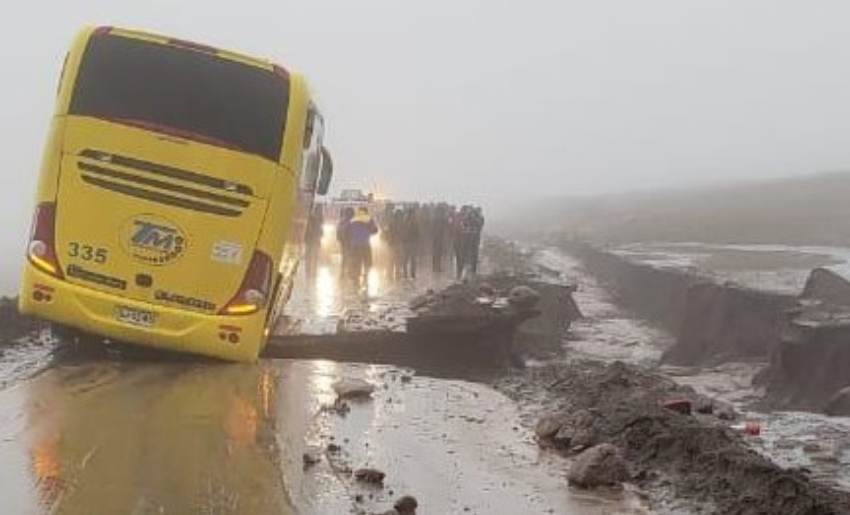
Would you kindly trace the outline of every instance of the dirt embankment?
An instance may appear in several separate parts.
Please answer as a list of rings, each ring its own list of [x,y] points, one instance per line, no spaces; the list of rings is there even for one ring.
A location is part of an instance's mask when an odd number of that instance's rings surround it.
[[[586,269],[614,294],[618,302],[642,317],[659,324],[673,333],[677,333],[684,317],[684,311],[688,289],[701,279],[687,273],[673,270],[662,270],[649,265],[630,261],[623,257],[580,243],[572,243],[564,246],[564,250],[580,259]]]
[[[765,407],[795,409],[850,416],[850,380],[847,375],[850,363],[850,283],[827,269],[814,269],[800,296],[755,290],[731,284],[719,284],[686,272],[656,268],[585,245],[570,245],[567,250],[580,258],[587,269],[613,290],[620,302],[640,315],[663,326],[674,334],[676,343],[662,355],[662,362],[688,366],[713,365],[728,361],[753,359],[771,362],[755,381],[766,388]]]
[[[830,414],[850,416],[850,391],[843,390],[850,385],[850,309],[850,283],[830,270],[816,269],[812,273],[807,282],[797,308],[789,314],[777,347],[772,356],[770,365],[756,380],[766,387],[766,403],[773,407],[825,411]]]
[[[683,318],[679,327],[676,344],[665,353],[662,360],[669,363],[687,365],[715,364],[738,359],[766,359],[774,352],[780,341],[787,311],[795,306],[796,302],[793,296],[758,291],[730,285],[722,285],[703,282],[690,286],[685,297]]]
[[[544,395],[544,417],[537,426],[542,445],[571,456],[600,444],[613,444],[620,451],[627,464],[627,480],[649,491],[654,508],[664,512],[692,511],[695,502],[698,509],[716,513],[750,515],[762,514],[815,515],[850,513],[850,494],[833,490],[810,480],[804,471],[783,469],[747,447],[741,434],[717,417],[729,418],[724,409],[667,378],[617,362],[607,365],[596,362],[581,362],[528,370],[498,385],[508,395],[521,398],[525,395]],[[672,401],[694,407],[692,415],[663,407]]]
[[[625,258],[587,245],[575,244],[566,247],[567,251],[579,257],[587,269],[614,292],[619,302],[639,315],[662,326],[675,335],[677,343],[665,352],[662,361],[679,365],[703,365],[738,359],[767,359],[779,343],[786,310],[796,305],[793,296],[754,290],[730,284],[718,284],[707,279],[684,271],[656,268],[651,265],[633,262]]]

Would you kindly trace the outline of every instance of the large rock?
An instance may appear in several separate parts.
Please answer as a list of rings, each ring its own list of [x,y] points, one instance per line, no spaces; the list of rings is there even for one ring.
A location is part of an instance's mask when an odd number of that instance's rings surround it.
[[[626,480],[628,476],[627,466],[618,448],[610,444],[600,444],[585,451],[577,456],[570,469],[568,476],[569,484],[584,488],[593,488],[601,486],[612,486],[617,485]]]
[[[850,386],[843,388],[837,392],[830,398],[823,411],[828,415],[833,416],[850,416]]]
[[[811,273],[807,280],[801,297],[805,299],[817,300],[831,304],[846,306],[850,306],[850,281],[848,281],[838,274],[830,270],[823,268],[816,268]]]

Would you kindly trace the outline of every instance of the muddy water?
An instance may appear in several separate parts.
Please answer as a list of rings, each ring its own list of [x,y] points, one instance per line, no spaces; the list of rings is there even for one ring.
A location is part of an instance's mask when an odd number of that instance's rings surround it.
[[[621,499],[585,496],[565,488],[563,463],[540,454],[528,431],[521,428],[513,403],[486,387],[460,381],[444,381],[418,377],[402,382],[402,372],[388,367],[354,366],[325,362],[280,361],[249,365],[103,362],[54,367],[33,379],[0,392],[0,479],[5,513],[132,514],[165,513],[276,514],[299,513],[336,515],[364,510],[386,510],[398,496],[409,493],[418,497],[423,514],[477,513],[486,514],[548,513],[583,514],[640,512]],[[352,404],[347,416],[320,410],[334,399],[330,385],[341,376],[363,377],[379,386],[372,400]],[[383,490],[356,484],[345,468],[375,467],[388,473]],[[321,462],[305,471],[302,456],[306,449],[325,449],[330,442],[342,446],[340,454],[325,454]]]
[[[753,379],[766,363],[728,363],[712,368],[702,369],[662,366],[659,371],[669,374],[679,383],[692,386],[699,392],[732,404],[743,414],[740,424],[746,421],[760,422],[762,430],[760,437],[747,437],[750,445],[780,465],[788,467],[805,467],[812,471],[812,476],[826,483],[850,491],[850,418],[834,418],[812,413],[779,411],[763,412],[750,409],[752,404],[761,399],[764,393],[752,386]],[[585,271],[577,260],[554,249],[543,248],[535,253],[534,260],[547,268],[558,270],[570,281],[580,285],[575,297],[587,318],[574,324],[565,346],[571,355],[608,360],[619,360],[652,368],[657,367],[661,352],[674,341],[672,336],[634,317],[615,305],[612,297]],[[717,277],[746,283],[748,278],[759,278],[749,286],[767,286],[772,290],[789,291],[790,285],[801,287],[809,270],[808,265],[828,265],[841,273],[844,265],[839,262],[845,254],[850,259],[850,250],[843,254],[839,249],[802,249],[799,256],[793,256],[793,248],[769,246],[730,246],[735,258],[724,253],[725,266],[712,272]],[[638,260],[656,265],[684,269],[693,268],[696,262],[710,263],[710,251],[705,247],[685,244],[668,253],[660,246],[633,246],[623,253]],[[765,271],[755,270],[764,252],[770,252],[771,267]],[[744,269],[732,265],[742,260],[741,253],[755,253],[743,259],[749,263]]]
[[[754,289],[796,294],[801,291],[811,270],[817,267],[825,267],[850,278],[850,248],[840,247],[800,247],[781,245],[724,245],[693,243],[643,243],[624,246],[613,251],[633,260],[664,268],[687,269],[720,281],[731,281]]]
[[[487,386],[459,380],[433,379],[390,367],[314,361],[267,360],[255,365],[218,364],[119,349],[83,352],[66,347],[56,354],[50,342],[32,342],[5,350],[0,370],[0,494],[4,513],[111,514],[308,514],[383,513],[400,495],[413,494],[420,502],[419,514],[583,514],[646,513],[635,495],[627,491],[586,493],[567,488],[565,477],[568,461],[539,450],[515,403]],[[390,281],[376,268],[365,291],[342,287],[332,262],[321,267],[315,282],[302,281],[294,294],[285,330],[325,333],[352,319],[393,327],[403,318],[406,301],[422,290],[447,283],[448,277],[424,275],[416,281]],[[345,415],[322,408],[333,403],[332,383],[343,377],[362,377],[378,386],[371,400],[352,404]],[[351,468],[375,467],[387,473],[384,488],[367,487],[352,480]],[[322,461],[305,470],[303,453],[317,453]],[[340,452],[327,452],[330,444],[341,446]]]

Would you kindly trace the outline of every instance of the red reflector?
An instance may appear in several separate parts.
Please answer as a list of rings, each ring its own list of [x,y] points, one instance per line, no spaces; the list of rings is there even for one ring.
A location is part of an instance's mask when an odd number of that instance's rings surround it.
[[[55,235],[55,220],[56,204],[52,202],[43,202],[36,206],[31,229],[27,254],[31,263],[42,271],[61,279],[63,276],[54,247]]]
[[[251,314],[263,308],[267,302],[271,286],[273,261],[268,255],[260,251],[255,251],[240,287],[236,294],[231,300],[219,313],[223,315]]]
[[[49,286],[37,283],[32,286],[37,290],[38,290],[46,292],[53,292],[54,288]]]
[[[218,51],[218,49],[214,47],[180,39],[172,38],[167,41],[169,45],[188,49],[210,54],[216,54]]]

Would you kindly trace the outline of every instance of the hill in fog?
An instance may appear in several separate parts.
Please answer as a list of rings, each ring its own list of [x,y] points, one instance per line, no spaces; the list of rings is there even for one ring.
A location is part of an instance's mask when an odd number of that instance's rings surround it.
[[[510,235],[547,234],[556,233],[608,243],[621,243],[647,241],[695,241],[711,243],[782,243],[800,245],[850,246],[850,172],[833,172],[801,177],[685,190],[575,198],[552,199],[514,209],[510,219],[496,217],[492,226],[495,231]]]

